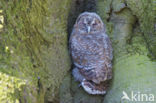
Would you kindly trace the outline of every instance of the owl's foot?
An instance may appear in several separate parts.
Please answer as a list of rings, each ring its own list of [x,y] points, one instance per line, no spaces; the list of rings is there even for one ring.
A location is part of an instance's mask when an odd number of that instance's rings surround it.
[[[83,76],[79,71],[79,69],[75,67],[72,71],[72,75],[74,76],[75,81],[80,81],[81,83],[84,78]]]
[[[84,79],[82,83],[81,84],[85,91],[90,94],[95,95],[102,95],[106,94],[106,89],[103,84],[101,85],[102,84],[98,84],[98,85],[94,83]]]
[[[78,86],[80,88],[82,86],[81,82]]]

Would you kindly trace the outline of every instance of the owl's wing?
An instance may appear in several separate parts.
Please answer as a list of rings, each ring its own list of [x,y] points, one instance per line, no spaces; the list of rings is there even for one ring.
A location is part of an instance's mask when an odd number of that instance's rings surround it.
[[[103,54],[104,61],[105,61],[103,66],[105,66],[101,69],[99,69],[100,74],[102,71],[105,71],[106,75],[105,75],[107,80],[112,78],[112,66],[113,52],[112,44],[109,38],[105,33],[103,38],[104,48],[104,56]]]
[[[102,35],[102,43],[99,44],[101,44],[100,48],[102,48],[102,51],[98,52],[100,53],[94,56],[100,57],[96,60],[93,61],[95,62],[91,64],[96,66],[92,67],[92,69],[88,69],[82,68],[84,69],[79,69],[81,74],[83,74],[86,78],[87,80],[91,80],[96,83],[98,84],[103,81],[108,80],[112,78],[112,66],[111,62],[113,58],[113,54],[112,53],[113,51],[111,42],[109,38],[105,33],[103,37]]]
[[[85,67],[89,67],[88,64],[89,66],[88,62],[89,64],[88,59],[89,59],[88,56],[90,56],[86,53],[88,53],[88,50],[85,50],[83,47],[87,46],[87,43],[85,43],[83,44],[81,35],[78,34],[80,34],[79,31],[76,31],[75,28],[70,36],[69,45],[70,43],[69,49],[70,47],[70,53],[72,57],[73,64],[79,69],[83,69]]]
[[[74,65],[75,65],[79,68],[83,67],[82,66],[80,63],[80,59],[79,61],[80,57],[81,53],[80,54],[81,49],[80,51],[81,46],[80,48],[80,42],[78,40],[78,34],[77,36],[78,32],[78,30],[77,32],[75,28],[74,28],[70,36],[69,43],[69,50],[72,58],[71,58]]]

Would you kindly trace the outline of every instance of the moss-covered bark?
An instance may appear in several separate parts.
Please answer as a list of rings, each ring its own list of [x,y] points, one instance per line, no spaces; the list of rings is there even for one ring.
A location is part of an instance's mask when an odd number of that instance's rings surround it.
[[[110,0],[106,0],[98,3],[99,10],[98,12],[103,18],[106,24],[108,29],[108,33],[112,39],[113,43],[114,53],[114,59],[113,63],[114,77],[112,81],[112,86],[107,94],[104,98],[104,99],[103,103],[137,103],[139,100],[137,95],[136,97],[136,101],[132,99],[131,92],[137,93],[144,94],[150,95],[148,94],[156,95],[156,87],[154,86],[156,82],[156,75],[155,77],[156,72],[155,67],[156,69],[156,62],[151,61],[148,55],[153,53],[155,48],[152,47],[156,44],[154,42],[156,39],[153,39],[154,38],[156,37],[154,30],[153,32],[154,26],[153,22],[154,20],[154,12],[152,11],[154,7],[152,4],[151,6],[152,0],[147,2],[143,0],[142,1],[126,0],[125,1],[119,0],[112,0],[110,3]],[[124,90],[127,93],[131,100],[128,100],[122,99],[123,93]],[[148,49],[146,45],[150,44],[149,48]],[[153,35],[153,38],[149,38],[151,37],[148,35]],[[148,101],[145,101],[146,98],[143,98],[144,99],[143,103]],[[105,6],[101,6],[102,4],[107,5]],[[148,21],[147,18],[148,18],[152,19]],[[149,42],[150,39],[154,40]],[[145,26],[150,25],[147,27]],[[151,34],[148,33],[150,32]],[[154,59],[154,54],[153,57]]]
[[[25,84],[22,85],[21,89],[23,90],[19,91],[14,88],[13,91],[12,98],[14,98],[18,101],[24,103],[42,103],[47,101],[54,102],[58,101],[58,94],[59,86],[64,76],[70,68],[70,61],[67,48],[67,31],[66,33],[67,25],[67,21],[68,13],[70,5],[70,0],[11,0],[1,0],[0,3],[1,10],[3,11],[2,14],[4,17],[3,29],[0,36],[1,40],[0,44],[1,46],[0,53],[0,73],[3,73],[10,77],[11,76],[25,81]],[[6,82],[13,83],[10,80]],[[1,88],[4,88],[3,85],[0,85]],[[2,103],[7,103],[7,98],[5,102]],[[2,84],[4,81],[1,79]],[[18,81],[17,84],[13,84],[18,86]],[[13,101],[11,102],[8,103],[14,103]]]

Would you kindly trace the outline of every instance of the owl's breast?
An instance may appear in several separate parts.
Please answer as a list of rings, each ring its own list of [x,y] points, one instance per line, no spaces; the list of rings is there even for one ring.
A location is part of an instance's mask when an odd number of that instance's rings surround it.
[[[101,60],[103,57],[104,50],[103,43],[101,39],[97,38],[94,37],[89,35],[90,36],[82,36],[77,38],[73,38],[72,41],[72,46],[71,44],[72,52],[72,57],[75,63],[75,65],[76,65],[81,68],[84,66],[87,68],[89,68],[98,67],[96,66],[102,64]]]
[[[102,43],[103,44],[101,40],[91,35],[86,35],[88,36],[82,36],[82,37],[78,39],[78,41],[80,44],[80,46],[83,52],[84,51],[85,53],[92,54],[96,54],[102,51],[103,49]]]

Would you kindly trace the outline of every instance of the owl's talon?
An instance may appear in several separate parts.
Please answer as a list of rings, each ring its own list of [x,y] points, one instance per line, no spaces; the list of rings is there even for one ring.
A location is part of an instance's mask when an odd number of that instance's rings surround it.
[[[78,86],[80,88],[82,86],[81,82]]]

